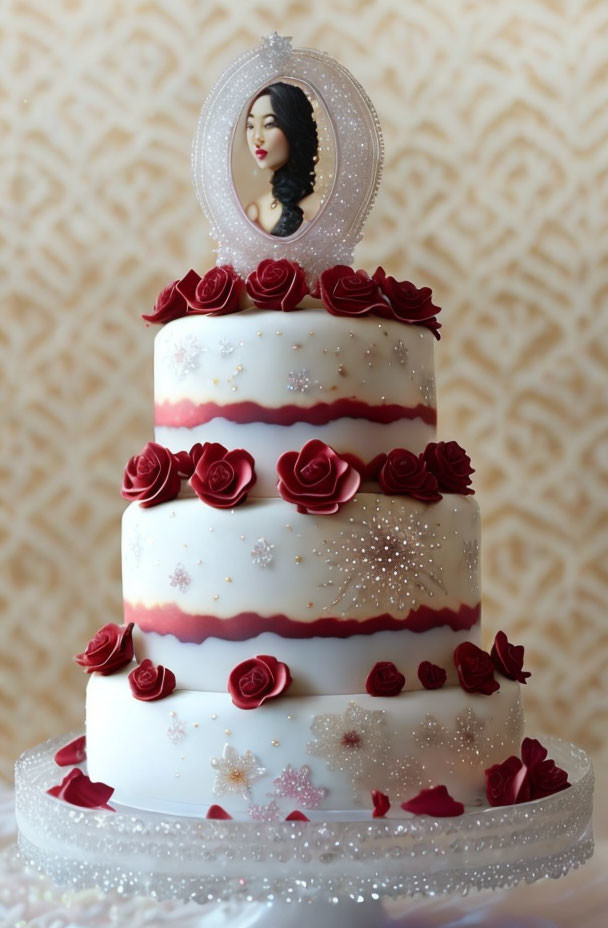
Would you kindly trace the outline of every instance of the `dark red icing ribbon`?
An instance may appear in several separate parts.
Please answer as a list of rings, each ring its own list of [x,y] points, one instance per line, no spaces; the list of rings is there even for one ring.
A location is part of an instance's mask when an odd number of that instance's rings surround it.
[[[469,630],[480,621],[480,604],[473,606],[461,605],[457,611],[447,608],[435,610],[423,605],[402,618],[397,618],[385,613],[362,620],[338,618],[319,618],[311,622],[294,620],[282,614],[263,616],[254,612],[244,612],[228,618],[220,618],[216,616],[184,613],[176,604],[170,603],[161,606],[147,607],[141,604],[132,604],[124,602],[125,622],[134,622],[142,631],[173,635],[183,642],[199,644],[211,637],[234,641],[248,640],[268,631],[288,639],[305,639],[318,637],[347,638],[356,635],[370,635],[382,631],[407,631],[421,633],[439,627],[448,626],[454,631]]]
[[[286,426],[301,422],[319,426],[327,424],[341,418],[364,419],[386,425],[403,419],[419,419],[430,425],[437,425],[437,409],[419,404],[413,408],[396,404],[371,405],[358,400],[343,398],[330,403],[319,402],[309,406],[290,404],[274,407],[263,406],[252,401],[246,401],[222,405],[212,402],[196,404],[189,400],[181,400],[175,404],[167,401],[155,405],[155,426],[195,428],[216,418],[223,418],[238,424],[261,423]]]

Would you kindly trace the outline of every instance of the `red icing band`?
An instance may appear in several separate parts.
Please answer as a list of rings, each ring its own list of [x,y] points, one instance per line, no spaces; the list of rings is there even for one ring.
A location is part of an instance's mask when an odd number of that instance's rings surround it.
[[[362,620],[335,618],[320,618],[310,622],[296,621],[280,613],[266,617],[254,612],[244,612],[226,619],[211,615],[196,615],[185,613],[175,604],[151,607],[124,602],[125,623],[134,622],[142,631],[175,635],[181,642],[199,644],[210,637],[236,641],[251,639],[265,632],[274,633],[284,638],[303,639],[318,637],[345,638],[355,635],[369,635],[382,631],[407,631],[421,633],[438,627],[447,626],[454,631],[468,630],[480,621],[480,603],[473,607],[461,605],[457,611],[447,608],[436,610],[424,605],[412,611],[404,618],[397,618],[385,613]]]
[[[344,417],[366,420],[386,424],[404,419],[420,419],[430,425],[436,425],[437,417],[436,409],[419,404],[415,407],[408,407],[395,404],[371,405],[354,399],[344,398],[328,403],[322,402],[306,407],[290,403],[279,407],[267,407],[251,401],[245,401],[223,405],[211,402],[196,404],[189,400],[182,400],[176,403],[167,401],[155,405],[155,426],[195,428],[216,418],[223,418],[239,424],[258,423],[289,426],[297,422],[305,422],[312,425],[324,425]]]

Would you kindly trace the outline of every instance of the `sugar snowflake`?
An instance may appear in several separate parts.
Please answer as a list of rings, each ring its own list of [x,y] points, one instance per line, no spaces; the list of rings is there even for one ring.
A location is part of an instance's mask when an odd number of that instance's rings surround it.
[[[327,789],[314,787],[311,781],[311,771],[309,766],[303,765],[298,771],[289,764],[278,778],[273,779],[275,789],[272,795],[297,800],[298,805],[309,810],[319,808],[327,792]]]
[[[192,581],[190,576],[182,563],[178,563],[174,571],[169,577],[170,586],[178,589],[182,593],[186,592]]]
[[[251,550],[252,564],[265,568],[270,566],[274,559],[273,552],[275,546],[262,537],[260,537]]]
[[[167,342],[166,351],[166,357],[168,364],[177,380],[181,381],[191,373],[195,372],[199,368],[201,354],[206,350],[196,336],[192,335],[188,335],[180,339],[172,339]]]
[[[129,545],[129,550],[135,565],[138,569],[140,567],[141,559],[143,552],[142,536],[138,526],[137,527]]]
[[[225,744],[221,758],[215,757],[211,758],[211,765],[217,772],[213,790],[215,795],[220,796],[228,792],[240,793],[243,797],[248,798],[251,788],[251,782],[255,779],[262,776],[266,773],[265,768],[258,766],[258,762],[254,754],[248,749],[243,755],[239,755],[235,748],[228,744]]]
[[[312,382],[308,368],[295,371],[290,371],[288,377],[287,390],[294,392],[299,392],[304,393],[310,390]]]
[[[174,744],[178,744],[185,737],[187,732],[185,723],[181,721],[177,715],[174,716],[170,725],[167,731],[167,738]]]
[[[388,510],[381,497],[371,505],[363,504],[363,516],[360,520],[350,519],[350,527],[340,532],[336,538],[326,541],[326,551],[315,549],[314,553],[324,556],[330,577],[320,587],[334,587],[337,593],[323,611],[334,610],[337,605],[342,605],[341,615],[348,615],[353,608],[372,606],[376,610],[403,613],[416,608],[419,594],[431,597],[438,591],[447,592],[440,573],[442,568],[434,563],[434,551],[440,547],[440,542],[428,523],[416,512],[403,510],[397,505]]]
[[[354,787],[360,777],[369,777],[372,771],[385,761],[389,746],[384,710],[375,710],[367,711],[351,700],[343,714],[331,714],[314,716],[310,729],[315,737],[307,746],[308,754],[325,758],[329,770],[338,770],[350,774]]]
[[[479,761],[481,757],[487,756],[487,739],[484,733],[486,728],[487,722],[476,714],[470,706],[456,716],[455,722],[454,735],[452,739],[452,748],[462,762],[470,763]]]
[[[253,821],[264,822],[272,822],[280,820],[280,809],[275,799],[270,802],[266,805],[259,805],[252,803],[249,804],[249,816]]]
[[[219,346],[219,355],[223,358],[229,357],[234,351],[236,346],[232,343],[225,339],[220,339],[218,344]]]

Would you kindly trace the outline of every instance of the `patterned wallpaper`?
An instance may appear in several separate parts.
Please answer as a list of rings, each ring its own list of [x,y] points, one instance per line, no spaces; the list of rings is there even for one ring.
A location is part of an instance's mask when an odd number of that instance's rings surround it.
[[[15,754],[41,739],[81,725],[85,680],[71,660],[101,623],[121,620],[119,545],[122,465],[152,436],[152,339],[138,315],[149,310],[160,288],[192,266],[201,272],[213,263],[212,243],[191,189],[189,154],[198,111],[213,82],[232,59],[274,30],[294,36],[294,45],[320,47],[342,61],[366,88],[384,124],[386,157],[383,185],[357,253],[357,265],[373,270],[379,262],[397,276],[432,286],[445,328],[437,352],[441,436],[456,437],[472,455],[483,518],[484,621],[488,642],[499,627],[527,645],[527,666],[534,672],[526,693],[530,731],[559,733],[597,751],[604,747],[608,717],[607,529],[608,421],[606,404],[608,261],[608,8],[604,2],[522,0],[382,0],[325,4],[291,0],[244,2],[39,0],[5,0],[0,45],[0,153],[3,187],[0,202],[1,390],[4,432],[0,465],[0,544],[2,625],[0,744],[7,777]]]

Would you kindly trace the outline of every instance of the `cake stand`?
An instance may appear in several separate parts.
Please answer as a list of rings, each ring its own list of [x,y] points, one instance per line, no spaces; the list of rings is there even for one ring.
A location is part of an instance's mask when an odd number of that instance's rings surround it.
[[[231,926],[238,923],[237,912],[248,912],[245,924],[295,926],[315,924],[316,928],[348,925],[354,928],[375,928],[383,923],[382,899],[419,894],[466,893],[471,890],[505,887],[546,877],[558,878],[586,861],[593,852],[592,821],[593,772],[589,758],[583,750],[556,738],[542,738],[552,758],[569,773],[571,788],[544,799],[518,805],[474,810],[453,818],[372,819],[368,810],[358,820],[321,822],[281,822],[219,821],[134,810],[110,801],[116,812],[82,809],[49,796],[45,791],[64,776],[52,757],[74,734],[47,742],[25,753],[16,764],[16,814],[19,833],[19,850],[26,863],[49,875],[58,885],[80,890],[97,886],[106,891],[229,906]]]

